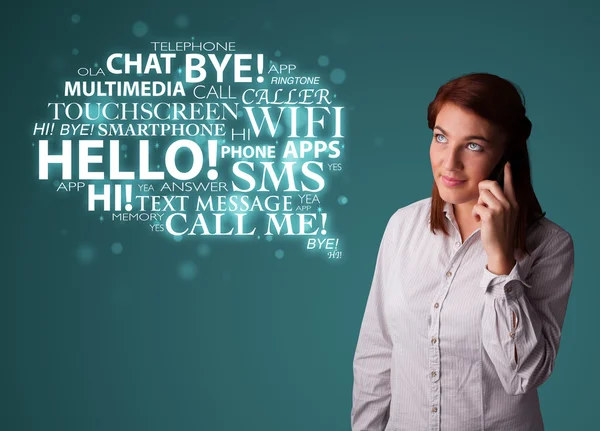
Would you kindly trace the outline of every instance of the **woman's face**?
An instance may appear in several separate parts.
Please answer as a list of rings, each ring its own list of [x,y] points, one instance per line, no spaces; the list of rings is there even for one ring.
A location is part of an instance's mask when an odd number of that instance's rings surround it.
[[[504,150],[504,138],[497,128],[486,120],[452,103],[445,103],[438,114],[433,132],[433,137],[430,148],[430,156],[433,175],[441,198],[448,203],[459,204],[472,201],[476,202],[479,196],[478,183],[487,179],[496,165],[500,160]],[[445,181],[444,177],[463,181],[459,183],[449,183]]]

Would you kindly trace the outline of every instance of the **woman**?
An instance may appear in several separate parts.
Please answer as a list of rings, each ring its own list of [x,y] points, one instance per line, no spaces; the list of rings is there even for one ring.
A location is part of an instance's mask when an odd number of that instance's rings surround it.
[[[532,188],[527,141],[532,129],[517,86],[493,74],[477,73],[462,76],[443,85],[428,108],[428,125],[433,131],[430,153],[434,183],[431,197],[413,203],[396,211],[387,224],[379,250],[373,279],[361,327],[353,363],[354,381],[351,420],[353,431],[449,430],[527,431],[544,429],[538,398],[537,389],[551,374],[557,354],[574,272],[574,249],[571,235],[545,216]]]

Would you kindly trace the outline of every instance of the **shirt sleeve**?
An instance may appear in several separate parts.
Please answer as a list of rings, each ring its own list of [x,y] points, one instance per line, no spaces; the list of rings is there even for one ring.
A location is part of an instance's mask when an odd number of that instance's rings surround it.
[[[379,248],[373,277],[360,330],[353,362],[353,372],[354,376],[351,417],[351,431],[383,431],[387,424],[389,417],[389,408],[391,397],[390,372],[391,368],[392,342],[389,329],[384,316],[384,300],[383,291],[388,270],[394,243],[394,215],[388,222]]]
[[[499,378],[506,392],[512,395],[523,394],[538,387],[548,379],[553,370],[560,342],[562,329],[574,273],[574,249],[572,237],[567,231],[551,237],[533,263],[527,277],[523,277],[521,266],[518,261],[508,275],[497,275],[489,271],[486,264],[480,286],[485,289],[484,309],[482,319],[482,343],[496,370]]]

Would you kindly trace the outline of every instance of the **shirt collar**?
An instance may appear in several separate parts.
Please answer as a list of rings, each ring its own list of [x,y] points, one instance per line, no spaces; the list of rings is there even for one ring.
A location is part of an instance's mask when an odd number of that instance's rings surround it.
[[[458,225],[455,218],[454,209],[453,204],[444,201],[444,207],[443,212],[444,212],[447,219],[449,219],[451,224],[458,230]],[[481,231],[481,228],[477,228],[471,235],[472,236]]]
[[[450,220],[452,220],[454,219],[454,215],[453,206],[451,203],[445,202],[443,212],[444,212],[446,217]]]

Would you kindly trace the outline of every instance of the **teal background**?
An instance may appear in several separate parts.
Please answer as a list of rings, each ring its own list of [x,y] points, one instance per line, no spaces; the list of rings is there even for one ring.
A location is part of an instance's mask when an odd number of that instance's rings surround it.
[[[600,294],[596,273],[599,237],[596,226],[599,147],[596,128],[599,94],[597,2],[534,2],[428,1],[419,6],[412,2],[252,2],[236,0],[220,3],[174,0],[137,2],[19,2],[3,12],[2,110],[3,192],[2,217],[4,225],[1,287],[0,430],[230,430],[293,431],[350,430],[352,360],[380,240],[387,219],[398,208],[430,195],[432,179],[428,153],[431,133],[426,124],[426,109],[441,84],[463,73],[485,71],[511,79],[523,88],[533,129],[530,144],[534,186],[546,216],[570,232],[575,242],[575,279],[553,376],[539,390],[546,430],[593,429],[598,405],[598,308]],[[316,66],[318,55],[329,55],[330,66],[345,69],[347,77],[337,93],[349,105],[344,183],[339,189],[350,201],[336,210],[336,224],[344,239],[344,259],[338,263],[307,255],[297,243],[213,241],[208,256],[198,256],[194,241],[173,242],[133,225],[120,228],[85,212],[81,196],[61,198],[38,180],[31,134],[32,124],[42,120],[64,74],[72,71],[72,48],[79,48],[79,62],[99,60],[110,47],[145,48],[149,40],[196,35],[197,40],[224,37],[239,45],[294,57],[299,65]],[[189,282],[176,276],[179,263],[190,258],[198,263],[198,276]],[[96,256],[88,266],[77,263],[75,251],[80,243],[92,243]],[[136,20],[147,22],[150,33],[140,40],[131,33]],[[190,19],[187,29],[177,28],[174,20],[182,13]],[[115,256],[109,248],[114,241],[123,243],[123,253]],[[284,259],[274,258],[274,249],[284,248]],[[79,25],[71,22],[73,13],[82,16]]]

